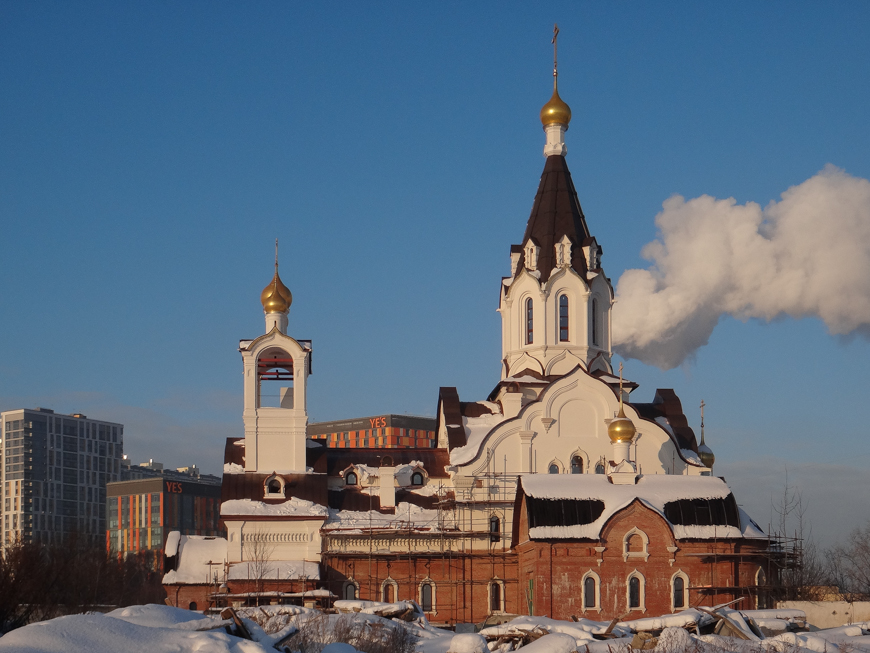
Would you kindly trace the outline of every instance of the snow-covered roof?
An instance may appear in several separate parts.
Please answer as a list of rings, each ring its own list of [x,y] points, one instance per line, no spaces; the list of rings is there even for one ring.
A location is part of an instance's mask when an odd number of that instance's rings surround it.
[[[387,514],[376,511],[369,511],[329,510],[329,517],[323,526],[324,530],[352,532],[360,532],[370,529],[382,529],[405,530],[411,528],[417,530],[438,530],[445,525],[439,526],[438,511],[425,509],[411,503],[401,502],[395,507],[395,514]]]
[[[327,507],[302,499],[292,498],[284,502],[276,504],[269,504],[249,499],[239,499],[226,501],[221,504],[221,516],[247,515],[278,516],[283,517],[325,517],[327,513]]]
[[[634,485],[613,485],[606,475],[594,474],[561,475],[533,474],[521,476],[522,488],[525,495],[536,499],[557,500],[598,500],[604,503],[604,510],[593,523],[565,526],[539,526],[528,529],[531,539],[572,538],[597,539],[604,524],[617,512],[626,507],[636,499],[664,517],[664,504],[685,499],[726,499],[732,491],[721,478],[710,476],[659,475],[642,475]],[[707,539],[712,538],[765,537],[760,528],[743,512],[739,510],[741,527],[722,525],[670,525],[676,539],[694,538]]]
[[[218,537],[198,536],[187,536],[183,535],[178,538],[178,568],[164,574],[163,584],[201,584],[213,583],[215,572],[222,581],[227,557],[227,539]],[[315,562],[292,560],[270,560],[260,567],[260,563],[240,562],[231,565],[229,571],[229,580],[244,580],[262,577],[273,579],[319,579],[319,564]]]
[[[466,445],[453,449],[450,453],[450,465],[460,465],[469,462],[476,456],[485,437],[496,426],[505,420],[505,415],[500,414],[487,414],[476,417],[462,417],[463,426],[466,434]]]

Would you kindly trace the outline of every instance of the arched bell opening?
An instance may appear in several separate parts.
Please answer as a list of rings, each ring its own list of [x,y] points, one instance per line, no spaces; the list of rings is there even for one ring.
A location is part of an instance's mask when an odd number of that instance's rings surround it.
[[[261,353],[257,361],[257,408],[294,408],[294,391],[293,384],[294,374],[293,359],[287,352],[278,348],[269,348]]]

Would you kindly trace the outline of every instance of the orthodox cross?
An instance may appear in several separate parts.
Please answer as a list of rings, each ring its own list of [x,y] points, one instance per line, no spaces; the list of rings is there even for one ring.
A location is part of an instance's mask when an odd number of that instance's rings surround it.
[[[704,425],[704,408],[706,404],[705,403],[703,399],[700,404],[701,418],[701,427],[703,431]]]
[[[620,362],[619,367],[619,371],[620,391],[619,395],[620,399],[620,408],[622,408],[623,400],[623,364],[624,363]]]
[[[553,74],[555,79],[557,76],[557,39],[559,32],[558,24],[554,24],[554,28],[552,41],[551,41],[554,46],[554,70]]]
[[[278,240],[276,237],[275,244],[275,264],[276,272],[278,269]]]

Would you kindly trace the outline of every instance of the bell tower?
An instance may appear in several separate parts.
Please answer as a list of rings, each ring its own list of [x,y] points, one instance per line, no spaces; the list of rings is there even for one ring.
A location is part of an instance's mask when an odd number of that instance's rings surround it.
[[[571,109],[559,96],[556,54],[557,26],[553,38],[554,52],[553,95],[541,110],[540,117],[546,136],[544,151],[546,161],[522,242],[512,246],[510,276],[502,280],[499,311],[502,317],[502,380],[529,370],[545,377],[566,374],[579,365],[590,371],[597,369],[611,372],[611,339],[610,316],[613,299],[613,289],[601,266],[602,249],[589,231],[565,158],[567,151],[564,137],[571,119]]]
[[[276,472],[306,472],[306,434],[308,421],[306,391],[307,379],[310,372],[311,342],[292,338],[287,333],[289,308],[292,302],[292,295],[278,275],[277,240],[274,278],[260,294],[265,316],[266,333],[254,340],[242,340],[239,347],[243,362],[244,388],[245,471],[265,473]]]

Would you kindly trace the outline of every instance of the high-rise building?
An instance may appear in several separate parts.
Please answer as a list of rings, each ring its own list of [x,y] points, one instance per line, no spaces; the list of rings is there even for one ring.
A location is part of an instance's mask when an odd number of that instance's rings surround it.
[[[436,443],[435,436],[436,418],[389,414],[379,416],[355,418],[307,424],[307,434],[312,440],[320,442],[331,448],[359,448],[434,447]]]
[[[119,479],[121,458],[123,454],[123,424],[91,419],[82,414],[62,415],[45,408],[11,410],[0,413],[2,436],[0,479],[3,494],[2,511],[2,546],[15,541],[48,543],[57,542],[72,534],[103,539],[106,528],[105,519],[106,483]]]

